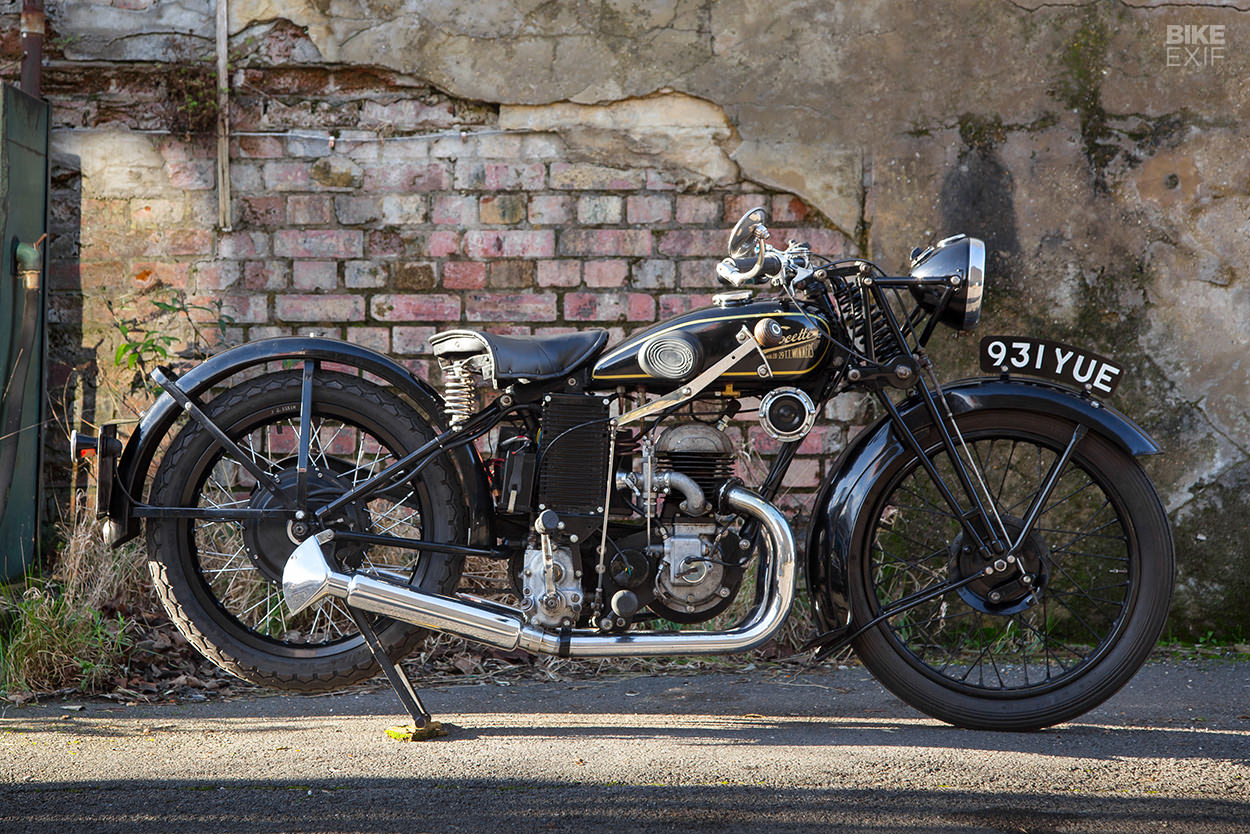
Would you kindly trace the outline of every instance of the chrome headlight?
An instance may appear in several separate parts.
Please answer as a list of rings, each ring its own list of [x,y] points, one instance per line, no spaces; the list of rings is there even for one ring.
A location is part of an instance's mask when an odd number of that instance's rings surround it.
[[[965,331],[974,329],[979,322],[985,279],[985,246],[981,240],[960,234],[940,241],[936,246],[920,254],[912,264],[910,276],[921,278],[948,278],[957,274],[961,279],[960,286],[949,300],[940,317],[941,322],[958,330]],[[931,312],[937,308],[944,292],[940,286],[912,287],[912,294],[925,310]]]

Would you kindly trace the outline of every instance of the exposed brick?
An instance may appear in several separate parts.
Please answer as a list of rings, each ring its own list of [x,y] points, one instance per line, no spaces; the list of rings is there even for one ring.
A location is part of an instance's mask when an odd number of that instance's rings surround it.
[[[418,191],[442,191],[449,190],[452,184],[449,166],[443,163],[419,162],[421,163],[397,163],[366,166],[363,172],[363,181],[361,187],[366,191],[408,193]]]
[[[284,147],[281,138],[266,136],[240,136],[232,140],[236,149],[235,154],[246,158],[261,159],[270,159],[279,158],[284,155]]]
[[[390,329],[385,327],[351,326],[346,328],[346,340],[351,343],[359,345],[383,353],[388,353],[390,349]]]
[[[333,198],[329,195],[319,194],[290,195],[287,199],[287,222],[291,225],[325,225],[335,222]]]
[[[454,111],[452,102],[448,101],[439,102],[432,105],[416,99],[404,98],[390,103],[366,100],[362,108],[359,123],[364,126],[409,130],[446,128],[454,124]]]
[[[759,193],[749,193],[745,194],[726,195],[724,199],[724,216],[727,221],[735,221],[749,211],[757,207],[768,207],[771,203],[769,196]]]
[[[442,285],[449,289],[479,289],[484,287],[486,283],[486,264],[480,262],[462,261],[446,261],[442,267]]]
[[[198,293],[218,292],[234,286],[238,283],[241,273],[241,262],[233,261],[218,261],[198,261],[194,266],[192,272],[194,280],[194,290]]]
[[[305,260],[293,262],[292,268],[293,285],[295,289],[304,290],[334,290],[338,284],[338,261],[319,261]]]
[[[137,199],[130,201],[131,224],[136,228],[167,227],[181,223],[185,213],[185,203],[181,200],[159,199]]]
[[[460,298],[454,295],[425,293],[408,295],[384,294],[373,296],[371,300],[371,310],[373,318],[385,321],[455,321],[460,319],[461,303]]]
[[[772,198],[772,221],[776,223],[802,223],[808,216],[810,211],[806,204],[799,198],[788,195],[777,195]]]
[[[215,295],[207,296],[197,295],[188,299],[189,304],[206,307],[210,309],[193,309],[190,314],[194,320],[209,322],[216,320],[218,313],[215,304],[219,301],[223,304],[219,314],[232,317],[236,323],[254,323],[265,322],[269,320],[267,295]]]
[[[556,189],[601,190],[634,190],[642,188],[645,183],[645,172],[634,169],[618,169],[582,163],[552,163],[550,167],[551,188]]]
[[[387,278],[385,267],[373,261],[347,261],[344,266],[344,283],[347,288],[368,288],[385,286]]]
[[[171,187],[185,190],[207,190],[215,187],[215,162],[206,160],[192,160],[183,162],[171,162],[166,164],[166,173]]]
[[[334,196],[334,211],[337,222],[346,225],[358,225],[372,223],[378,221],[382,215],[381,199],[377,197],[342,194]]]
[[[711,294],[682,293],[673,295],[663,295],[658,298],[658,318],[665,319],[711,304]]]
[[[164,234],[166,254],[172,256],[204,255],[211,254],[213,243],[213,233],[207,229],[171,229]]]
[[[685,288],[717,288],[721,286],[720,281],[715,272],[719,259],[695,259],[681,261],[678,268],[678,285]]]
[[[518,164],[495,162],[487,162],[471,159],[461,159],[456,163],[455,174],[455,188],[463,190],[520,190],[529,191],[540,190],[545,187],[546,173],[546,166],[540,163]]]
[[[647,230],[634,230],[604,229],[600,230],[566,229],[560,233],[559,254],[579,256],[611,255],[616,256],[647,256],[652,254],[652,233]]]
[[[701,224],[712,223],[721,221],[721,205],[715,198],[705,196],[677,195],[676,200],[676,222],[684,224]]]
[[[396,354],[403,355],[415,355],[426,354],[430,353],[429,337],[438,332],[440,328],[425,326],[396,326],[391,328],[393,349]]]
[[[490,258],[501,257],[540,258],[554,255],[554,233],[550,230],[507,230],[503,231],[473,230],[465,234],[465,253],[472,258]]]
[[[523,221],[526,215],[526,197],[522,194],[508,193],[484,196],[480,200],[479,216],[483,224],[491,224],[514,225]]]
[[[252,193],[261,192],[265,190],[262,168],[259,164],[247,162],[233,162],[229,165],[232,193]]]
[[[306,258],[332,258],[339,259],[360,258],[363,253],[363,235],[360,230],[342,229],[324,229],[322,230],[283,230],[274,233],[274,254],[279,257]]]
[[[441,258],[456,254],[460,251],[460,236],[458,232],[444,231],[436,231],[431,233],[426,241],[426,252],[430,257]]]
[[[561,286],[566,287],[575,286],[580,283],[581,261],[568,259],[566,260],[543,260],[537,262],[537,282],[539,286]]]
[[[627,200],[627,219],[630,224],[640,224],[666,223],[672,221],[672,205],[670,197],[659,195],[630,195]]]
[[[842,444],[842,430],[841,426],[816,425],[809,431],[800,444],[798,453],[804,455],[829,455],[840,451]]]
[[[373,258],[392,256],[402,254],[404,250],[404,242],[399,233],[391,229],[376,229],[368,231],[366,242],[366,253],[368,257]]]
[[[433,265],[427,263],[402,262],[391,265],[391,285],[394,289],[402,291],[410,291],[427,290],[433,288],[435,284]]]
[[[528,215],[530,223],[534,225],[553,225],[567,223],[572,217],[571,198],[561,195],[536,195],[530,198]]]
[[[430,220],[433,224],[459,226],[469,226],[477,223],[477,201],[471,197],[459,195],[438,195],[433,198],[433,203],[430,215]]]
[[[382,199],[382,221],[387,224],[400,225],[420,223],[424,222],[426,217],[426,201],[424,196],[419,194],[387,194]]]
[[[725,251],[728,235],[725,230],[687,230],[664,231],[660,236],[657,248],[660,254],[686,257],[720,255]]]
[[[621,197],[602,195],[592,195],[579,198],[577,208],[577,215],[579,223],[589,225],[619,224],[623,216],[623,201]]]
[[[492,287],[514,288],[531,287],[535,284],[535,270],[533,261],[495,260],[489,263],[489,270],[488,285]]]
[[[309,168],[309,176],[312,181],[327,189],[356,189],[361,187],[363,176],[361,166],[349,158],[339,155],[319,159]]]
[[[269,236],[262,232],[233,232],[220,234],[217,243],[217,249],[218,257],[225,259],[250,259],[267,256],[269,252]]]
[[[296,162],[281,160],[265,162],[263,169],[264,184],[268,191],[307,191],[312,188],[313,182],[310,175],[311,165],[306,162]]]
[[[285,220],[285,198],[277,195],[246,197],[239,200],[236,215],[237,222],[244,227],[263,227],[280,226]]]
[[[265,260],[267,261],[252,261],[244,264],[244,286],[250,290],[273,290],[287,288],[290,284],[290,266],[284,261]]]
[[[676,270],[674,262],[670,260],[645,260],[634,265],[632,269],[632,286],[641,289],[673,288],[676,284]]]
[[[813,252],[832,257],[836,257],[843,254],[846,250],[846,241],[843,235],[833,230],[821,227],[806,226],[797,228],[781,227],[770,229],[773,239],[780,242],[792,238],[801,242],[810,243]]]
[[[361,296],[347,295],[310,295],[282,294],[275,297],[275,314],[278,319],[284,321],[309,322],[319,321],[334,322],[351,322],[364,320],[364,300]]]
[[[467,293],[465,297],[465,317],[470,321],[553,321],[557,318],[556,305],[556,295],[548,293],[534,293],[512,294],[490,292],[492,293]]]
[[[616,260],[605,260],[587,261],[584,265],[584,281],[587,286],[594,287],[624,287],[629,270],[629,265],[627,261],[618,259]]]
[[[571,292],[564,295],[564,316],[567,321],[609,321],[622,320],[638,322],[649,322],[654,319],[655,303],[650,293],[611,293]]]

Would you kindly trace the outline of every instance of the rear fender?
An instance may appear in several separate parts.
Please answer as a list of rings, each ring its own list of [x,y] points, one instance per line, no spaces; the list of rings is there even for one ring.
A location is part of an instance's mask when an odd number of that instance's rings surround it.
[[[863,430],[842,453],[819,492],[806,539],[807,577],[818,631],[826,632],[849,624],[848,585],[848,562],[854,552],[854,537],[861,514],[872,495],[879,476],[901,455],[909,454],[892,429],[886,416]],[[1084,425],[1134,456],[1158,454],[1160,448],[1137,424],[1116,409],[1083,396],[1067,388],[1044,382],[990,378],[961,381],[942,387],[948,404],[955,415],[985,410],[1020,411],[1050,414]],[[899,410],[908,427],[918,433],[932,421],[919,396],[913,396],[900,403]]]
[[[388,357],[361,346],[330,339],[311,337],[281,337],[247,343],[213,356],[174,382],[185,395],[195,398],[227,378],[269,362],[306,359],[341,364],[367,372],[392,385],[411,402],[421,417],[435,427],[443,426],[443,400],[431,386]],[[111,529],[110,544],[116,546],[134,538],[140,531],[140,520],[132,512],[135,500],[141,499],[146,488],[151,464],[164,438],[168,435],[181,411],[174,399],[166,392],[146,411],[127,441],[116,465],[115,481],[107,509]],[[482,509],[493,507],[485,472],[476,450],[470,445],[450,453],[464,491],[471,526],[469,543],[486,547],[493,544],[492,514]]]

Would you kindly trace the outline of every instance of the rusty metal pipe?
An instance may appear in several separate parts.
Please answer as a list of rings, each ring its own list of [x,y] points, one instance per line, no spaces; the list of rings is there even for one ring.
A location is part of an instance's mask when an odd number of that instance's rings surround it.
[[[41,98],[41,75],[43,56],[43,40],[45,32],[45,17],[42,0],[24,0],[20,20],[20,32],[22,52],[22,61],[20,75],[20,90],[36,98]]]

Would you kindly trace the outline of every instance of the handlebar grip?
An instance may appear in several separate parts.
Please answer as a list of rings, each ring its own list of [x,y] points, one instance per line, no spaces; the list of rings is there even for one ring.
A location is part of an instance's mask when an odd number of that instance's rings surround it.
[[[771,278],[781,273],[782,263],[780,258],[774,255],[767,255],[764,259],[760,276]],[[756,258],[739,258],[734,260],[735,269],[740,272],[746,272],[754,268],[756,262]]]

